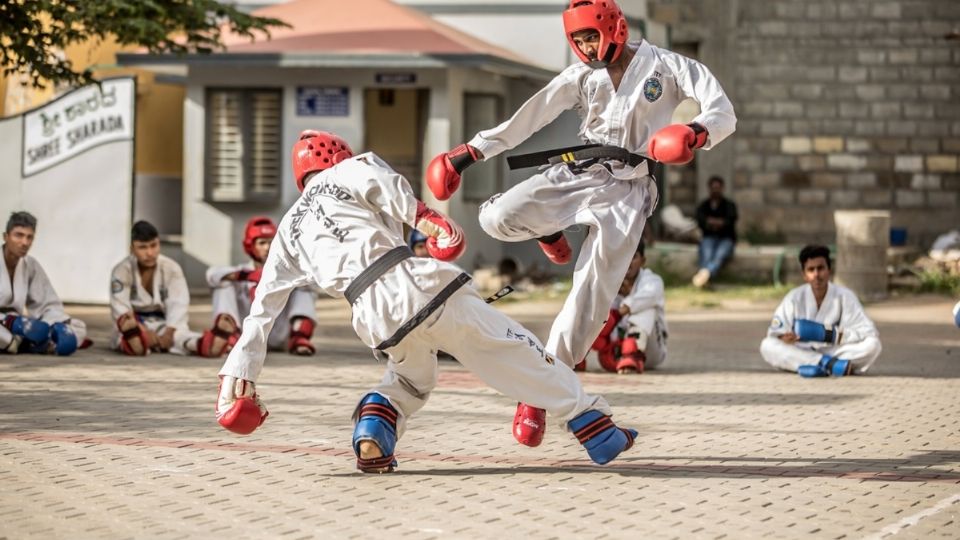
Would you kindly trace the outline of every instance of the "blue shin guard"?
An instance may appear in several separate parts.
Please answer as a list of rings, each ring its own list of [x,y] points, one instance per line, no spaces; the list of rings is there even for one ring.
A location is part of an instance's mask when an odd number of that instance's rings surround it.
[[[805,378],[834,376],[838,377],[851,374],[852,370],[852,366],[849,360],[845,360],[823,354],[818,364],[802,365],[798,367],[798,374]]]
[[[393,455],[397,438],[396,431],[396,424],[398,417],[397,411],[384,396],[376,393],[370,393],[363,397],[358,406],[357,415],[357,420],[354,431],[352,444],[357,458],[357,468],[363,472],[382,472],[385,468],[388,472],[398,465]],[[376,458],[368,459],[361,458],[360,441],[370,441],[377,445],[382,455]]]
[[[596,410],[588,410],[568,422],[568,426],[587,451],[589,456],[595,463],[603,465],[615,459],[619,454],[632,446],[637,434],[636,430],[628,429],[623,429],[616,426],[610,417]]]

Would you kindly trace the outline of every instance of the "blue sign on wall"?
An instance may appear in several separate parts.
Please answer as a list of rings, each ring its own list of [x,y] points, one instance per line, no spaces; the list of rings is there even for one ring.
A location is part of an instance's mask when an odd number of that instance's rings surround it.
[[[344,117],[349,115],[349,88],[345,87],[297,87],[296,116],[313,116]]]

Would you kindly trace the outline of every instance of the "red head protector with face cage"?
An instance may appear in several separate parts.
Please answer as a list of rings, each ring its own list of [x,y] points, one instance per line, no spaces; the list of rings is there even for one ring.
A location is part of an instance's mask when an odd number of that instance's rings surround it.
[[[332,167],[338,163],[353,156],[353,153],[346,141],[333,133],[311,130],[305,130],[300,135],[292,150],[292,167],[297,186],[301,193],[304,189],[304,180],[311,173],[325,170]]]
[[[592,68],[597,69],[605,68],[619,57],[628,38],[628,29],[626,19],[617,4],[611,0],[572,0],[568,9],[563,12],[563,20],[566,36],[570,45],[577,56],[585,63]],[[597,54],[597,60],[592,60],[577,47],[571,36],[574,33],[583,30],[593,30],[599,33],[600,38]]]
[[[267,238],[271,239],[277,234],[277,228],[275,224],[269,217],[263,216],[255,216],[248,221],[245,228],[243,243],[243,250],[253,259],[259,260],[254,249],[254,243],[259,238]]]

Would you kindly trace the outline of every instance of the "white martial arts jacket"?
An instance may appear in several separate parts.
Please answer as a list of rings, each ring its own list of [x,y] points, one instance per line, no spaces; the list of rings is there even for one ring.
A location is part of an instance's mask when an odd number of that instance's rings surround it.
[[[0,259],[0,312],[14,312],[43,320],[48,323],[64,322],[71,318],[65,312],[63,304],[56,293],[49,279],[40,265],[33,257],[27,255],[19,260],[15,269],[12,288],[10,277],[5,263]]]
[[[365,153],[346,160],[312,177],[300,197],[279,223],[277,235],[272,243],[249,315],[243,322],[242,336],[229,355],[219,374],[256,381],[262,368],[267,349],[267,337],[292,290],[312,283],[332,297],[341,298],[353,279],[391,249],[404,245],[403,224],[414,226],[417,201],[407,180],[373,153]],[[352,304],[352,324],[361,340],[372,349],[392,337],[446,287],[461,277],[463,272],[459,267],[430,258],[413,257],[401,261],[369,286]]]
[[[129,255],[113,268],[111,276],[111,316],[114,321],[124,314],[132,311],[138,313],[163,313],[167,326],[184,330],[188,329],[189,290],[182,269],[176,261],[160,253],[157,262],[157,267],[154,275],[152,291],[146,291],[141,281],[136,259],[133,255]]]
[[[652,134],[671,123],[674,110],[687,97],[699,102],[702,112],[692,120],[707,128],[709,136],[703,149],[710,149],[735,131],[736,119],[732,105],[712,73],[701,63],[642,41],[627,44],[636,51],[616,92],[606,69],[593,69],[581,62],[569,66],[519,108],[513,117],[496,127],[478,133],[469,143],[489,158],[515,147],[567,110],[575,109],[581,117],[579,136],[585,142],[622,147],[634,153],[646,154],[648,141]]]
[[[665,315],[665,301],[664,284],[661,277],[648,268],[642,268],[634,281],[632,289],[628,295],[616,297],[613,308],[618,309],[622,304],[630,307],[630,314],[637,314],[649,309],[655,310],[656,315],[655,319],[659,324],[660,328],[666,333],[668,330]],[[629,319],[627,315],[624,320]]]
[[[835,330],[842,331],[841,344],[857,343],[868,337],[879,337],[878,332],[873,322],[869,319],[856,295],[847,288],[830,282],[825,296],[819,310],[810,284],[805,284],[788,292],[776,311],[768,331],[768,337],[777,337],[793,331],[794,320],[803,319],[815,321]],[[796,346],[813,350],[832,347],[832,344],[808,342],[797,342]]]

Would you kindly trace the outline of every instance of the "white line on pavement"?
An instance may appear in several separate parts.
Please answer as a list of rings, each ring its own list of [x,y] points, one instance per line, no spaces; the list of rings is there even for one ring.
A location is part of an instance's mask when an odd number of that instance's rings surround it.
[[[920,520],[933,515],[960,501],[960,492],[942,500],[934,506],[910,516],[906,516],[897,522],[884,528],[876,534],[867,537],[863,540],[879,540],[896,534],[908,527],[915,526]]]

